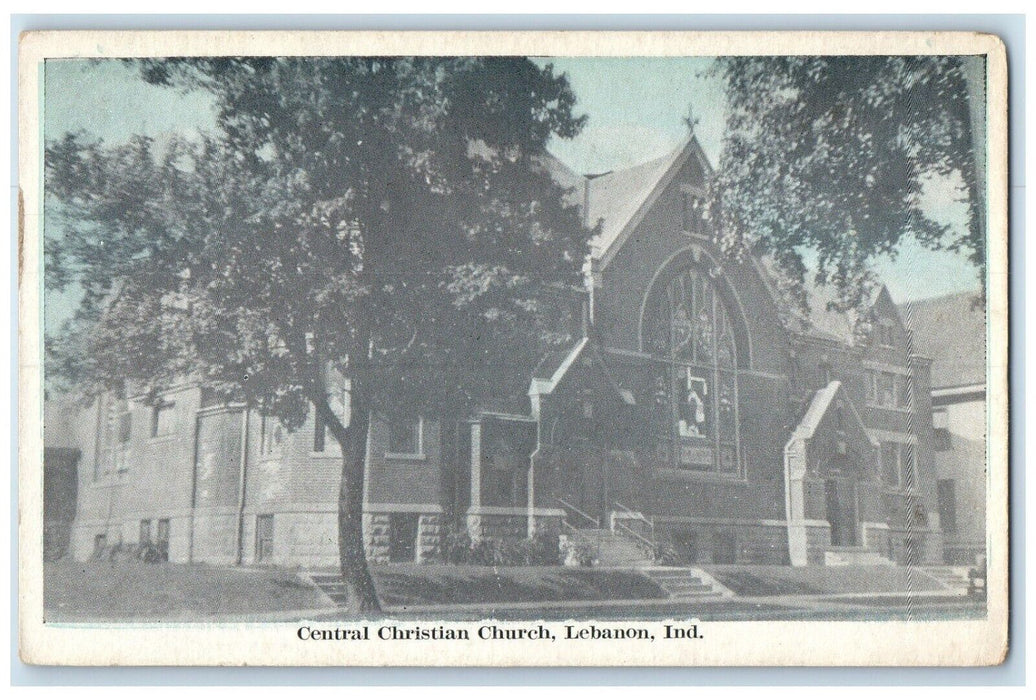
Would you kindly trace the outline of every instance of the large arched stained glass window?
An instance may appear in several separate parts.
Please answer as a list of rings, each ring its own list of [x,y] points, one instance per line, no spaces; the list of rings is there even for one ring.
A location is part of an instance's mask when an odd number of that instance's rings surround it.
[[[730,317],[708,274],[698,267],[689,267],[673,277],[661,289],[655,290],[645,316],[643,349],[655,358],[653,374],[653,423],[660,466],[733,475],[740,473],[735,332]]]

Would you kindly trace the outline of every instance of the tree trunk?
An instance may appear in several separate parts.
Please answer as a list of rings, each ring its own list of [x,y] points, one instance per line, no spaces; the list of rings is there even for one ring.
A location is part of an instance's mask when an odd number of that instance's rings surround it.
[[[363,486],[370,411],[364,410],[352,414],[346,444],[342,446],[343,462],[338,508],[340,569],[348,601],[348,609],[354,613],[380,612],[380,606],[367,562],[363,530]]]
[[[331,409],[324,391],[313,397],[313,402],[326,427],[341,447],[343,461],[338,506],[339,562],[349,612],[362,615],[379,612],[381,608],[367,563],[363,527],[363,491],[370,411],[358,381],[354,378],[350,396],[351,420],[347,429]]]

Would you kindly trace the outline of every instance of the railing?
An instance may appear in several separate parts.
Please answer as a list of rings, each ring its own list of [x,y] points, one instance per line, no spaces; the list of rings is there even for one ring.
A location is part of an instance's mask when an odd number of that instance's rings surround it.
[[[589,522],[593,523],[596,529],[600,529],[600,523],[599,519],[593,517],[581,510],[575,506],[560,498],[557,498],[556,501],[563,506],[566,510],[570,510],[583,518]],[[576,529],[565,521],[564,523],[572,529]]]
[[[628,507],[619,502],[615,501],[613,505],[623,512],[631,520],[638,520],[646,524],[649,529],[650,537],[645,537],[617,519],[613,515],[612,520],[613,530],[620,529],[623,533],[632,538],[646,548],[651,557],[655,556],[656,545],[654,534],[654,526],[653,521],[645,517],[642,513],[634,511]]]
[[[636,544],[640,545],[647,555],[653,559],[655,555],[655,544],[626,525],[622,523],[616,522],[615,525],[627,536],[635,540]]]

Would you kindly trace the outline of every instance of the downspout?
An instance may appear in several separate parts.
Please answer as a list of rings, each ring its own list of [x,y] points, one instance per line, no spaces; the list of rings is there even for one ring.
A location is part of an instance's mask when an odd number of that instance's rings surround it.
[[[238,496],[238,514],[237,531],[236,564],[240,566],[243,562],[244,534],[244,517],[249,443],[248,445],[250,410],[247,405],[242,409],[241,434],[241,449],[239,471]]]
[[[199,437],[201,421],[201,417],[196,414],[194,434],[191,479],[191,493],[188,552],[188,563],[194,563],[194,549],[196,509],[197,483],[197,477],[199,450]]]
[[[535,430],[536,437],[535,444],[535,448],[529,456],[529,468],[527,480],[527,495],[528,513],[527,536],[532,539],[535,535],[537,530],[535,518],[535,474],[536,460],[540,453],[540,420],[538,415],[536,415]]]

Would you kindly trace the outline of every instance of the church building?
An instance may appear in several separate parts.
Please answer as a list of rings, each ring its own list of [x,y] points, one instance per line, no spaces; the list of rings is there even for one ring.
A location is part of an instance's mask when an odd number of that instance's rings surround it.
[[[528,393],[446,425],[434,415],[405,421],[371,420],[364,494],[364,526],[372,562],[442,562],[447,533],[464,531],[474,539],[606,530],[641,544],[664,545],[684,563],[812,565],[940,562],[943,552],[933,448],[930,361],[915,353],[899,311],[885,288],[879,288],[866,315],[855,317],[829,310],[825,289],[810,289],[808,315],[784,302],[765,259],[726,260],[714,244],[702,211],[710,166],[694,136],[660,159],[623,170],[583,177],[552,158],[545,165],[582,208],[588,225],[602,224],[587,267],[586,328],[572,346],[530,363]],[[317,421],[289,433],[276,420],[217,401],[195,386],[185,385],[146,405],[140,397],[98,400],[78,429],[79,469],[78,508],[72,531],[73,554],[82,560],[116,544],[150,543],[169,561],[324,566],[337,563],[337,499],[341,462],[338,446]],[[338,406],[347,406],[345,380]]]

